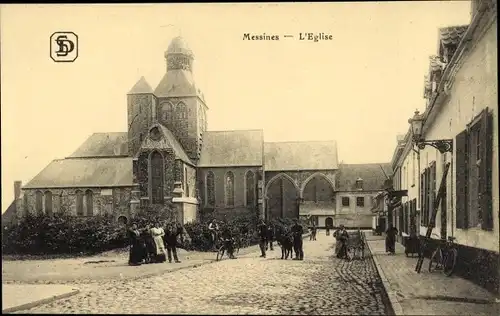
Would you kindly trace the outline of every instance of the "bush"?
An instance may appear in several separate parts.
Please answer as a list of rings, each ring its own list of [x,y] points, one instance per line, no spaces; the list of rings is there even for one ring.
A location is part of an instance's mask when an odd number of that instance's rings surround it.
[[[9,254],[49,255],[54,254],[90,254],[104,251],[120,247],[124,247],[127,243],[126,228],[118,223],[111,217],[105,216],[98,216],[81,218],[63,214],[55,214],[52,216],[48,216],[41,214],[31,214],[21,219],[17,224],[12,224],[4,228],[2,236],[2,249],[4,253]]]
[[[256,232],[258,221],[258,217],[253,214],[240,214],[227,219],[225,224],[219,221],[219,227],[221,230],[223,225],[229,225],[232,229],[233,235],[241,238],[244,243],[248,245],[254,245],[258,243],[258,238]],[[207,216],[203,219],[205,220],[188,223],[184,226],[192,242],[184,244],[184,248],[188,250],[207,251],[211,249],[212,243],[211,245],[210,234],[208,228],[209,223],[215,217],[211,216]],[[245,227],[249,230],[247,235],[241,235],[241,229]]]

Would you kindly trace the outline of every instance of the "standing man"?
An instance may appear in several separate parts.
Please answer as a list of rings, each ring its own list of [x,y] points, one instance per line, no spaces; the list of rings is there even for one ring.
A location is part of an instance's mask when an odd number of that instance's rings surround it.
[[[294,223],[292,227],[291,226],[291,230],[293,237],[293,242],[294,250],[296,255],[294,259],[295,260],[303,260],[304,255],[303,248],[303,241],[302,237],[303,233],[303,229],[302,225],[299,224],[298,219],[294,219],[293,221]]]
[[[267,228],[267,239],[266,250],[269,248],[272,252],[273,250],[273,243],[275,235],[275,230],[274,225],[270,222],[269,221]]]
[[[257,230],[259,237],[259,245],[261,252],[261,256],[259,257],[266,258],[266,253],[267,233],[267,227],[263,219],[262,219],[260,223],[257,228]]]
[[[169,263],[173,262],[172,261],[172,253],[175,263],[180,263],[179,259],[178,258],[176,249],[177,247],[177,229],[175,225],[170,223],[167,227],[164,238]]]

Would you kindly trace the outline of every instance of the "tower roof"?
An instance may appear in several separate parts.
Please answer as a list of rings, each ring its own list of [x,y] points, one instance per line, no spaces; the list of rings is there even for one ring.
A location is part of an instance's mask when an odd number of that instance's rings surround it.
[[[193,53],[189,47],[186,41],[180,36],[173,38],[169,45],[167,49],[166,54],[174,53],[180,53],[189,55],[193,55]]]
[[[144,94],[153,93],[153,90],[144,77],[143,75],[132,88],[129,92],[128,94]]]

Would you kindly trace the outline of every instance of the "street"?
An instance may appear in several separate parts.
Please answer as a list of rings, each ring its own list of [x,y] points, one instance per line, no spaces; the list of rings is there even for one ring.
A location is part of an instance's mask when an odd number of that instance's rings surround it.
[[[385,315],[389,313],[383,287],[370,255],[364,261],[358,260],[350,262],[333,258],[334,238],[320,231],[316,241],[304,240],[305,261],[280,260],[281,252],[278,246],[273,251],[269,251],[267,259],[259,258],[259,253],[251,253],[240,257],[236,260],[227,259],[193,268],[189,268],[139,280],[107,280],[102,282],[74,284],[82,291],[78,295],[36,307],[24,312],[35,313],[149,313],[216,314],[355,314]],[[124,269],[133,269],[136,267],[124,267]]]

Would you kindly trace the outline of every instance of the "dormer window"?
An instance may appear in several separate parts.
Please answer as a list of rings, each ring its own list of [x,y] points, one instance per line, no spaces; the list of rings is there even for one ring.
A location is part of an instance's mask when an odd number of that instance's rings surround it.
[[[355,186],[357,190],[363,190],[363,179],[359,177],[356,181]]]

